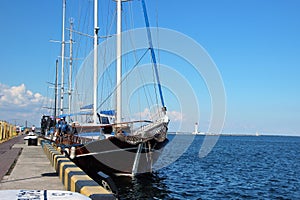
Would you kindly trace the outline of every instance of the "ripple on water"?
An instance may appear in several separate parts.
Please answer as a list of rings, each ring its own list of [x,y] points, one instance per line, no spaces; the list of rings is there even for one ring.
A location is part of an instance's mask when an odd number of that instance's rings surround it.
[[[186,152],[175,162],[151,175],[138,177],[132,180],[123,181],[119,179],[118,184],[120,191],[120,199],[300,199],[300,137],[281,137],[263,136],[257,137],[221,136],[218,142],[209,155],[203,158],[198,158],[198,152],[203,141],[204,136],[196,136],[193,142]]]

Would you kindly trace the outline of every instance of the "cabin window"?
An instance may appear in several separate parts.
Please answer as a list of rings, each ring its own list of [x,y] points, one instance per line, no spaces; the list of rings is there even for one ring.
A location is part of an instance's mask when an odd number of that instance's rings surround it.
[[[109,124],[109,120],[108,117],[101,117],[101,123],[104,124]]]

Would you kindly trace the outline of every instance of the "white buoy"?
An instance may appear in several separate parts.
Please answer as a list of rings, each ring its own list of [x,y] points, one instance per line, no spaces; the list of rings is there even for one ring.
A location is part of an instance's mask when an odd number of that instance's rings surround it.
[[[64,149],[67,154],[68,156],[70,152],[69,148],[66,148]]]
[[[74,159],[75,157],[75,147],[73,146],[72,148],[71,146],[70,159]]]

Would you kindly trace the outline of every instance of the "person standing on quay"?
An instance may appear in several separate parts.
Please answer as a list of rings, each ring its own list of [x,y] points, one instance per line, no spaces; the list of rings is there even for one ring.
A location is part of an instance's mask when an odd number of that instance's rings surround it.
[[[31,129],[34,134],[35,131],[35,126],[33,124]]]

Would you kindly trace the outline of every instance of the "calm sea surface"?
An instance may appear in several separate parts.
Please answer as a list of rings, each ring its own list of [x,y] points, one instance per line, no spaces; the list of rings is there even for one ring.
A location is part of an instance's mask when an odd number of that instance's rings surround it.
[[[152,175],[141,176],[133,179],[123,178],[119,178],[115,180],[119,190],[119,199],[300,199],[300,137],[266,136],[220,136],[217,143],[209,154],[203,158],[198,158],[199,150],[204,140],[204,136],[196,136],[191,144],[180,158],[167,167],[158,170]],[[181,136],[184,143],[185,139],[190,136]],[[174,135],[170,135],[171,143]],[[174,146],[180,148],[180,143]],[[171,150],[176,152],[176,147]]]

